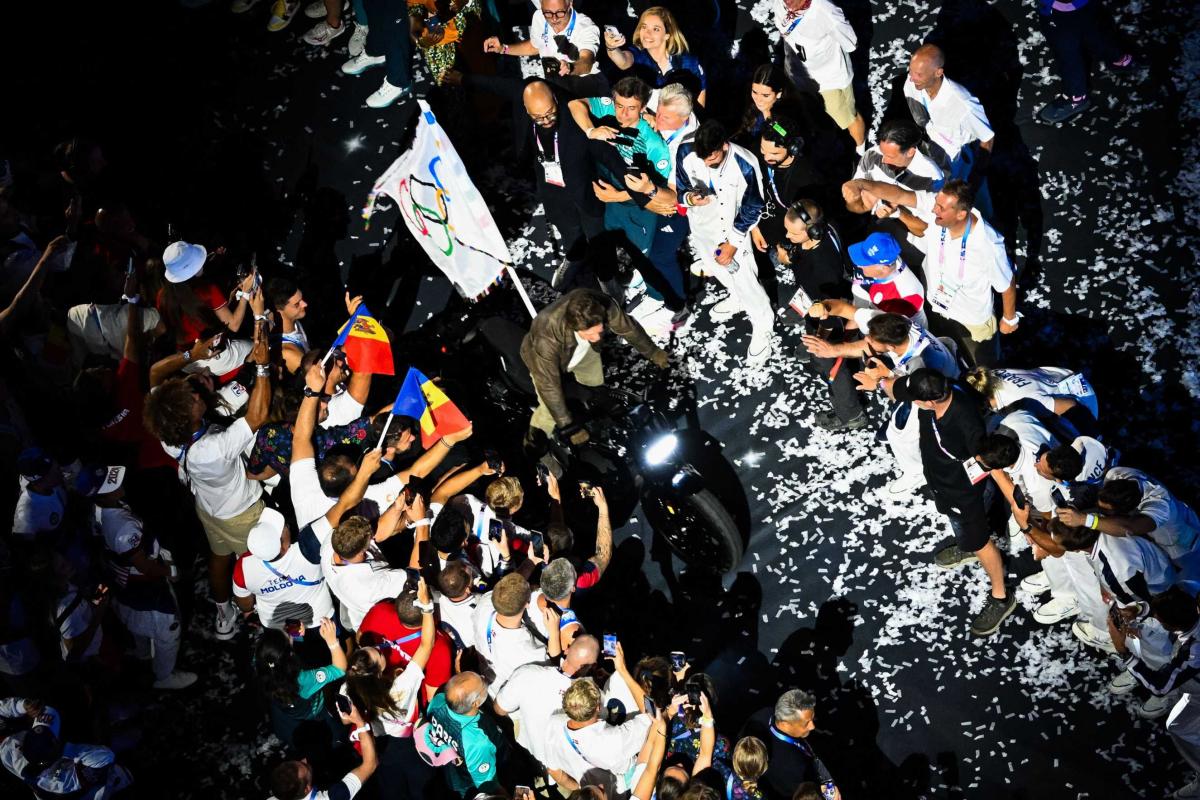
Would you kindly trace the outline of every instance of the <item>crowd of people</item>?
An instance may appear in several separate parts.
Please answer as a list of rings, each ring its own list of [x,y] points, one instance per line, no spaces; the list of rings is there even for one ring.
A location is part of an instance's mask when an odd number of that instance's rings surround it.
[[[1039,568],[1018,589],[1044,597],[1032,617],[1047,626],[1067,622],[1081,644],[1119,657],[1108,691],[1142,693],[1136,714],[1162,718],[1187,765],[1200,774],[1199,607],[1200,519],[1156,477],[1124,465],[1101,432],[1099,400],[1085,375],[1059,366],[1008,367],[1003,340],[1022,324],[1012,243],[993,226],[987,172],[996,136],[981,101],[947,75],[944,50],[927,43],[910,54],[901,114],[881,121],[872,137],[855,97],[855,31],[830,0],[773,0],[768,26],[780,41],[776,59],[747,75],[740,109],[710,109],[710,60],[687,45],[720,21],[649,6],[634,20],[607,3],[535,2],[526,40],[499,34],[494,4],[408,0],[406,16],[384,0],[327,0],[303,7],[317,22],[304,41],[334,47],[349,26],[347,76],[385,65],[384,84],[365,101],[375,109],[412,99],[415,43],[436,85],[506,100],[519,161],[562,245],[551,283],[562,295],[539,312],[519,350],[538,397],[519,451],[537,475],[476,446],[473,425],[435,435],[378,400],[396,388],[332,344],[337,330],[305,330],[309,302],[339,318],[343,298],[306,294],[296,274],[161,231],[144,231],[117,189],[101,145],[80,136],[56,148],[54,174],[30,176],[5,168],[0,193],[3,443],[14,505],[0,585],[0,762],[39,797],[113,797],[137,778],[118,763],[122,739],[117,686],[181,693],[204,681],[179,662],[185,622],[211,612],[192,648],[249,637],[254,690],[288,758],[262,776],[275,800],[448,797],[831,800],[839,785],[808,740],[821,698],[792,687],[734,731],[723,724],[716,684],[684,651],[627,654],[618,636],[597,628],[575,601],[598,587],[613,557],[613,524],[603,486],[569,484],[546,451],[552,438],[584,448],[593,434],[568,397],[570,384],[603,385],[602,339],[615,334],[664,371],[673,368],[667,332],[746,316],[751,331],[743,365],[765,369],[782,348],[795,348],[812,373],[806,390],[829,397],[813,424],[834,434],[885,441],[897,468],[883,495],[898,501],[927,490],[953,540],[932,557],[940,568],[982,565],[988,597],[968,633],[991,637],[1018,606],[1005,573],[1027,547]],[[1088,58],[1131,64],[1095,1],[1042,4],[1068,91],[1041,115],[1060,122],[1086,110]],[[521,79],[493,59],[540,57],[543,76]],[[272,5],[269,29],[285,29],[302,4],[283,0]],[[199,563],[207,566],[208,613],[189,579]],[[345,318],[366,313],[362,298],[345,294]],[[562,493],[579,493],[588,510],[570,512]],[[1174,796],[1200,798],[1200,775]],[[235,0],[232,11],[245,14],[257,0]],[[707,283],[722,299],[702,305]]]

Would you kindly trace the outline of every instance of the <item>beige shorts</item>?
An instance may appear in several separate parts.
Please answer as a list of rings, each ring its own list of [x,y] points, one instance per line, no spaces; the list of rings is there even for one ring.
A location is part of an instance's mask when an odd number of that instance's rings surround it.
[[[857,113],[853,89],[850,85],[844,88],[825,91],[820,92],[827,113],[842,130],[847,129],[857,117]]]
[[[247,551],[247,538],[250,531],[257,522],[265,506],[264,502],[261,498],[244,511],[232,518],[222,519],[211,516],[197,505],[196,512],[205,532],[211,552],[215,555],[240,555]]]

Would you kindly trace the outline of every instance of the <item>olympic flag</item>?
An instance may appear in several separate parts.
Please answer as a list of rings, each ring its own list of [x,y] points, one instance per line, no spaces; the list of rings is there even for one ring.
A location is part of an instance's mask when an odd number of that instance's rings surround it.
[[[487,293],[511,261],[509,250],[481,195],[472,182],[460,157],[426,102],[419,99],[420,116],[413,145],[391,165],[375,183],[363,213],[364,218],[369,220],[377,195],[384,194],[396,201],[408,229],[432,260],[467,299],[477,299]],[[520,286],[514,274],[513,281]]]

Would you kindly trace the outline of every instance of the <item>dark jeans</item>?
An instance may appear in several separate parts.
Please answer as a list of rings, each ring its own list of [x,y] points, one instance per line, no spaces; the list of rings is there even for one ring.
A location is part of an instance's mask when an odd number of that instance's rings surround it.
[[[1108,13],[1100,4],[1099,0],[1092,0],[1079,10],[1068,12],[1053,11],[1049,16],[1039,16],[1040,26],[1052,48],[1064,86],[1064,93],[1076,97],[1087,95],[1089,66],[1093,60],[1118,61],[1126,52]]]
[[[653,242],[647,257],[653,269],[644,275],[648,288],[648,293],[652,298],[662,300],[669,310],[681,311],[686,304],[686,288],[684,271],[680,264],[678,252],[689,232],[687,217],[679,215],[668,217],[656,215],[657,219]]]
[[[400,738],[382,735],[375,740],[382,750],[377,771],[374,776],[376,795],[383,800],[423,800],[431,795],[431,782],[434,777],[434,770],[418,754],[411,738]]]
[[[594,215],[579,201],[562,191],[547,191],[539,192],[539,198],[543,203],[548,221],[557,231],[561,238],[565,257],[571,261],[581,261],[586,257],[588,241],[597,238],[604,230],[603,212]],[[586,191],[591,192],[591,187],[587,187]]]
[[[859,367],[858,359],[843,359],[836,375],[830,381],[830,374],[838,360],[813,356],[810,363],[826,383],[828,388],[833,411],[841,422],[846,423],[859,416],[863,413],[861,394],[857,389],[853,374]]]
[[[989,367],[998,365],[1000,351],[999,330],[984,342],[978,342],[971,338],[969,331],[961,323],[941,316],[929,308],[927,312],[929,323],[929,329],[935,336],[944,336],[953,340],[957,346],[958,357],[970,367],[980,366]]]
[[[386,80],[397,87],[409,87],[412,82],[411,68],[412,48],[407,4],[396,0],[362,0],[370,22],[364,52],[371,57],[386,56]]]

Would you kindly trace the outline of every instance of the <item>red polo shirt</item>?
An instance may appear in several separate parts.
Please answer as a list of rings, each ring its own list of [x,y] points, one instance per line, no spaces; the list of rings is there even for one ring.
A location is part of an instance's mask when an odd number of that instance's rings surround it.
[[[403,624],[396,613],[394,600],[383,600],[372,607],[364,617],[359,629],[359,643],[366,646],[374,646],[382,640],[389,640],[393,646],[384,652],[390,668],[406,665],[420,646],[420,628],[411,628]],[[438,631],[429,661],[424,670],[425,685],[435,689],[443,685],[453,674],[452,646],[449,638],[445,633]],[[422,697],[421,702],[423,707],[426,699]]]

